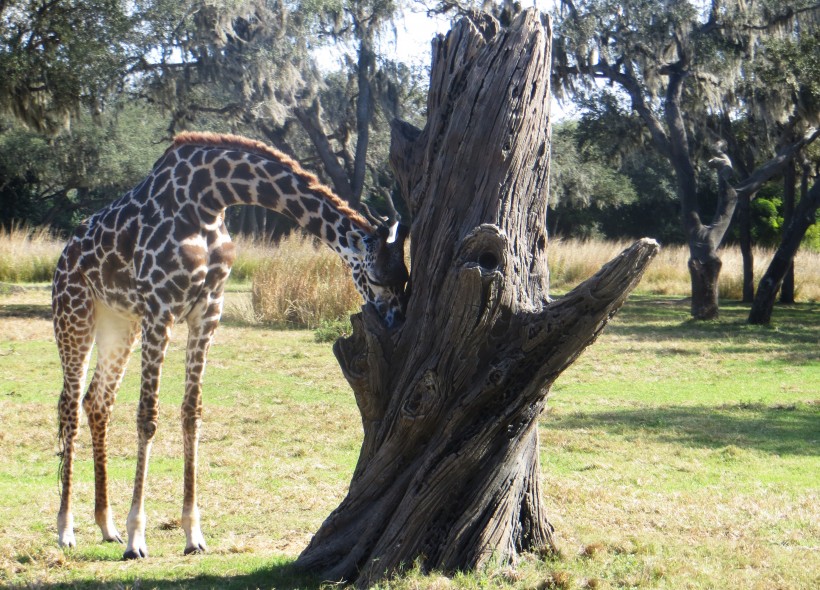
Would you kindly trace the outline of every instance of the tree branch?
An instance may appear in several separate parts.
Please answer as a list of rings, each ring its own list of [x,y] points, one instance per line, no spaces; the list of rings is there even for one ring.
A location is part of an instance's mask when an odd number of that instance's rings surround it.
[[[605,62],[600,62],[594,67],[607,79],[620,85],[630,97],[633,108],[645,123],[653,139],[654,144],[661,154],[670,157],[672,151],[670,138],[665,131],[661,122],[655,115],[646,103],[643,91],[636,77],[629,67],[625,67],[626,72],[614,68]]]
[[[602,267],[596,274],[579,285],[567,294],[546,306],[542,311],[532,314],[523,322],[527,329],[521,348],[523,352],[545,360],[541,365],[550,371],[541,378],[549,383],[576,359],[584,349],[593,342],[641,279],[650,262],[657,254],[660,248],[655,240],[644,238],[634,243],[615,258]]]
[[[756,169],[754,173],[741,183],[734,188],[740,194],[752,194],[758,191],[763,184],[780,173],[785,166],[801,149],[810,144],[820,136],[820,129],[812,128],[798,140],[778,150],[777,155]]]
[[[709,167],[717,169],[718,179],[718,201],[714,217],[707,231],[707,237],[715,248],[723,237],[732,219],[738,199],[738,193],[730,184],[733,169],[731,161],[724,151],[728,145],[724,140],[714,146],[715,157],[709,160]]]
[[[350,204],[355,207],[361,200],[366,168],[367,151],[369,142],[369,130],[373,112],[371,79],[373,70],[375,66],[375,56],[372,49],[372,32],[369,28],[362,31],[362,37],[360,41],[357,68],[358,94],[356,108],[357,141],[353,166],[352,189],[353,199]],[[359,24],[360,31],[363,28]]]
[[[320,157],[327,173],[331,180],[338,195],[349,202],[353,202],[355,196],[347,174],[334,154],[328,138],[324,131],[320,116],[320,106],[318,98],[315,98],[308,108],[298,107],[294,112],[297,119],[303,127],[310,138]]]

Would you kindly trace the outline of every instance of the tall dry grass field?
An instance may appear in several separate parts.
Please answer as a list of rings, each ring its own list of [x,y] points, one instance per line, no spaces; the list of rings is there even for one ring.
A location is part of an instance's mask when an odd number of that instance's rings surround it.
[[[268,254],[265,261],[260,264],[253,277],[252,296],[253,309],[256,319],[265,323],[314,329],[324,322],[342,319],[362,304],[362,300],[355,288],[347,267],[334,252],[310,238],[292,236],[273,248],[262,246]]]
[[[236,238],[238,258],[232,270],[231,281],[234,286],[252,281],[252,296],[235,302],[232,312],[250,323],[260,322],[282,326],[314,328],[324,322],[337,320],[362,305],[346,267],[333,252],[308,238],[292,236],[275,245],[260,241]],[[17,283],[50,282],[64,242],[44,230],[18,226],[0,232],[0,282]],[[560,292],[568,290],[592,274],[630,244],[626,241],[616,242],[552,239],[549,244],[549,263],[552,289]],[[638,291],[659,295],[687,295],[690,291],[690,280],[687,266],[688,248],[681,245],[664,246],[639,285]],[[796,300],[804,302],[820,302],[820,252],[799,250],[796,257]],[[742,298],[742,258],[738,248],[733,246],[721,249],[723,264],[719,286],[721,299],[738,300]],[[773,249],[755,248],[755,285],[759,282],[774,253]]]
[[[0,228],[0,281],[14,283],[27,283],[51,281],[60,254],[64,244],[61,240],[56,239],[48,230],[41,228],[31,228],[20,225],[14,225],[9,229]]]
[[[549,264],[552,287],[560,291],[568,290],[597,271],[604,264],[628,246],[629,242],[614,242],[553,239],[549,245]],[[690,280],[687,263],[689,257],[688,248],[682,245],[663,246],[655,261],[650,266],[638,287],[639,292],[661,295],[683,295],[690,293]],[[805,302],[820,302],[820,252],[799,250],[795,259],[796,299]],[[719,250],[723,265],[719,282],[720,298],[737,300],[742,299],[742,257],[738,247],[732,246]],[[774,249],[754,248],[755,287],[774,256]]]

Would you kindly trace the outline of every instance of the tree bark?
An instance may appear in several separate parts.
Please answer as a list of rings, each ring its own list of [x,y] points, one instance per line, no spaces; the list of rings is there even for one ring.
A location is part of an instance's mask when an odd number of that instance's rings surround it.
[[[547,17],[529,9],[503,32],[493,18],[481,15],[463,19],[447,34],[434,39],[427,123],[423,131],[401,122],[394,123],[390,158],[401,190],[413,216],[410,289],[404,324],[389,330],[369,305],[352,318],[353,334],[336,342],[334,351],[362,414],[364,440],[347,497],[325,521],[295,565],[334,580],[348,580],[365,587],[407,565],[450,572],[478,567],[492,555],[513,561],[520,552],[553,548],[553,533],[541,495],[538,424],[551,383],[597,336],[637,283],[658,247],[652,239],[639,241],[566,296],[553,302],[548,296],[546,213],[549,158],[550,26]]]
[[[795,203],[795,193],[796,175],[795,164],[792,160],[787,165],[784,171],[783,220],[783,227],[787,229],[793,218]],[[780,302],[786,304],[794,303],[794,266],[793,259],[785,273],[780,291]]]
[[[796,208],[792,221],[786,229],[781,242],[769,266],[760,281],[748,320],[749,324],[769,324],[777,293],[781,286],[783,279],[794,260],[794,256],[807,230],[816,220],[816,214],[820,205],[820,182],[816,181],[811,189],[801,200]]]
[[[691,283],[691,314],[697,320],[707,320],[717,318],[719,314],[719,300],[718,283],[722,262],[718,255],[717,250],[730,224],[738,199],[738,193],[730,183],[733,170],[730,159],[724,152],[725,144],[721,142],[713,148],[715,155],[709,162],[710,167],[717,169],[719,185],[718,190],[718,203],[711,224],[705,225],[701,222],[699,214],[692,208],[696,203],[696,199],[682,200],[684,216],[683,216],[690,253],[688,264]],[[686,185],[680,183],[681,174],[679,170],[679,191],[686,190]],[[679,159],[689,159],[688,154],[681,153],[675,156]],[[694,190],[694,172],[692,168],[691,173],[691,190]],[[679,114],[680,124],[683,124],[682,115]]]
[[[307,108],[299,108],[295,110],[295,116],[310,138],[336,193],[349,203],[354,203],[355,197],[347,172],[340,162],[333,150],[328,137],[324,130],[321,118],[321,108],[318,98],[315,98]]]
[[[745,303],[752,303],[754,296],[754,254],[752,245],[751,224],[751,202],[753,195],[745,194],[739,197],[738,204],[738,217],[743,271],[742,278],[742,301]]]

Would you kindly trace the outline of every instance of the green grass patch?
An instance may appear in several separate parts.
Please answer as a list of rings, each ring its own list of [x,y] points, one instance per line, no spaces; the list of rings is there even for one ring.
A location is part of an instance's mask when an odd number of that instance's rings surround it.
[[[556,381],[540,426],[543,491],[561,551],[557,556],[526,555],[516,567],[494,562],[481,571],[447,577],[409,567],[401,576],[378,586],[385,589],[514,588],[802,589],[814,587],[820,576],[820,459],[820,346],[820,307],[808,303],[776,308],[773,327],[746,326],[746,306],[724,301],[720,320],[694,323],[688,319],[688,302],[675,297],[633,296],[603,335]],[[331,584],[295,573],[290,566],[320,524],[345,496],[361,444],[361,419],[351,393],[332,354],[329,341],[345,327],[329,324],[323,338],[307,331],[268,329],[230,313],[217,333],[206,373],[200,461],[200,505],[209,554],[183,558],[184,535],[179,527],[182,485],[182,445],[178,414],[184,385],[185,326],[176,327],[162,376],[159,428],[152,451],[147,498],[149,560],[140,563],[120,562],[122,546],[101,543],[93,517],[93,472],[89,435],[83,420],[77,447],[75,505],[77,548],[66,552],[56,548],[57,471],[55,418],[61,371],[49,324],[49,289],[28,287],[0,290],[0,553],[0,587],[87,588],[331,588]],[[139,350],[131,359],[111,422],[109,452],[111,499],[118,527],[123,534],[133,481]],[[248,299],[247,285],[228,293],[228,306]]]

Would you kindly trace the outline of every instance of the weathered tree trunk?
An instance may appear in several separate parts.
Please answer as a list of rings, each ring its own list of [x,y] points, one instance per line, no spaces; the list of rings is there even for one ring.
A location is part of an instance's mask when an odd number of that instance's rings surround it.
[[[720,313],[718,305],[719,297],[718,285],[720,271],[722,267],[722,262],[716,253],[716,249],[703,248],[698,250],[699,254],[692,254],[688,262],[690,274],[692,299],[691,304],[691,312],[694,319],[703,320],[716,319]],[[694,246],[690,245],[690,253]]]
[[[770,322],[776,296],[781,286],[783,279],[793,262],[795,254],[807,230],[816,221],[816,214],[820,206],[820,181],[816,181],[811,189],[800,201],[794,213],[792,221],[784,232],[782,240],[769,266],[760,281],[748,320],[749,324],[766,324]]]
[[[717,252],[719,246],[729,227],[738,199],[738,193],[729,182],[733,171],[730,159],[724,152],[725,144],[722,142],[714,147],[715,156],[709,162],[710,166],[717,169],[719,184],[719,197],[715,213],[711,224],[703,225],[694,206],[695,198],[684,200],[684,222],[690,253],[688,264],[691,282],[691,312],[694,319],[705,320],[717,318],[719,314],[719,299],[718,282],[722,264]],[[682,173],[678,172],[679,191],[694,190],[694,172],[690,170],[690,180],[686,183],[681,182]]]
[[[549,155],[550,31],[547,17],[531,10],[522,13],[508,30],[500,31],[496,21],[483,15],[460,21],[449,34],[434,41],[427,125],[422,131],[397,121],[393,127],[391,159],[399,185],[414,219],[411,232],[411,285],[405,323],[389,331],[370,307],[352,317],[353,335],[335,342],[334,352],[353,390],[362,416],[364,441],[347,497],[322,525],[296,565],[331,579],[366,585],[413,563],[449,572],[477,567],[492,555],[513,560],[522,551],[552,548],[554,535],[541,497],[537,426],[551,383],[594,340],[636,284],[658,247],[653,240],[640,240],[587,281],[556,302],[548,298],[546,214]]]

